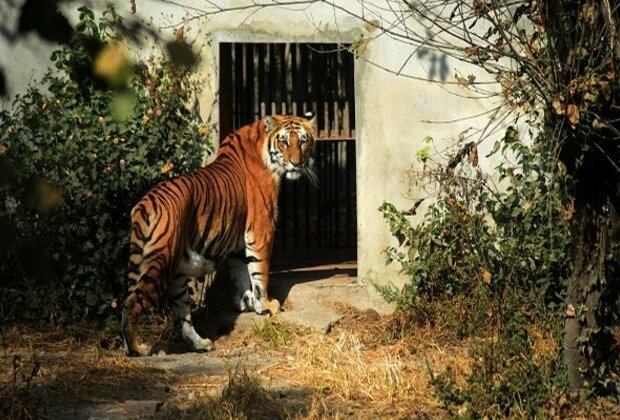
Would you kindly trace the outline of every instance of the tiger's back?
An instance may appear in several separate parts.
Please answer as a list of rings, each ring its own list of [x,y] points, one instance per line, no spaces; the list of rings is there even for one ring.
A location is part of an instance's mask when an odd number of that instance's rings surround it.
[[[293,130],[313,139],[312,128],[306,120],[295,117],[271,116],[267,120],[248,125],[227,137],[220,147],[215,161],[204,168],[158,184],[141,199],[131,212],[132,227],[130,245],[129,278],[135,285],[123,307],[123,336],[128,354],[147,354],[146,348],[137,342],[136,323],[143,311],[158,304],[164,293],[168,293],[175,318],[181,322],[182,336],[194,350],[211,350],[211,340],[201,338],[193,328],[189,308],[188,277],[201,277],[213,271],[224,258],[231,255],[231,274],[239,290],[234,299],[239,310],[253,309],[257,312],[277,312],[280,304],[267,298],[269,263],[277,213],[277,197],[280,179],[287,171],[280,162],[274,162],[274,147],[280,142],[272,136],[292,118],[296,119]],[[303,153],[310,150],[300,139],[294,167],[309,165],[309,159],[303,159]],[[287,169],[294,172],[302,169]]]
[[[130,279],[137,281],[144,272],[141,268],[156,265],[161,271],[168,270],[167,276],[161,277],[162,284],[158,285],[159,289],[166,290],[168,286],[164,283],[180,265],[190,263],[192,253],[196,253],[215,263],[232,251],[238,250],[243,244],[242,239],[247,210],[245,195],[239,185],[243,185],[241,178],[231,171],[222,171],[212,166],[160,183],[144,196],[131,212],[132,228],[130,243],[130,260],[129,267]]]

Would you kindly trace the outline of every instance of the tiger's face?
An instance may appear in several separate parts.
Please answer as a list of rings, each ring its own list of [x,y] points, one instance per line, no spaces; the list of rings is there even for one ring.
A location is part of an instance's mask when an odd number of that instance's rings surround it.
[[[268,167],[271,171],[279,176],[284,176],[288,179],[297,179],[304,175],[316,179],[312,167],[312,160],[311,156],[314,140],[314,117],[311,121],[301,117],[273,115],[264,118],[267,135],[267,144],[265,158]]]

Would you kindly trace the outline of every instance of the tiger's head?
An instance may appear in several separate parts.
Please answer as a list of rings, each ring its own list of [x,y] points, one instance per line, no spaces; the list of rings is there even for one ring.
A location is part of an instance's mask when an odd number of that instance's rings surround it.
[[[311,155],[315,137],[314,130],[315,118],[309,120],[305,118],[294,116],[271,115],[264,118],[267,140],[266,150],[264,158],[268,168],[275,174],[279,176],[284,176],[288,179],[297,179],[303,175],[307,176],[315,182],[316,177],[313,171]]]

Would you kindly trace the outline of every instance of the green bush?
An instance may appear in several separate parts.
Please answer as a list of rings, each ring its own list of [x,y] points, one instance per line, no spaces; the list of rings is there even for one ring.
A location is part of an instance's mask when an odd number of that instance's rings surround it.
[[[449,407],[465,403],[472,416],[535,415],[552,397],[553,390],[562,386],[559,341],[564,309],[565,280],[570,274],[570,230],[567,222],[572,216],[572,204],[565,199],[570,180],[562,169],[554,170],[556,160],[540,148],[540,139],[527,147],[511,127],[499,145],[513,163],[502,163],[493,176],[484,175],[477,164],[477,150],[474,144],[466,145],[446,164],[427,168],[420,178],[436,182],[436,197],[418,224],[414,224],[391,204],[385,202],[380,208],[399,244],[386,249],[388,262],[398,262],[410,280],[401,291],[391,287],[379,287],[384,296],[421,321],[446,325],[455,338],[475,335],[487,338],[472,350],[473,368],[466,385],[457,393],[445,391],[455,388],[440,375],[435,385]],[[540,350],[540,336],[552,337],[545,351]],[[553,178],[555,173],[561,173],[561,179]]]
[[[73,41],[51,55],[57,69],[48,71],[41,81],[16,98],[11,109],[0,112],[0,226],[2,241],[0,245],[0,312],[4,319],[24,319],[54,321],[66,321],[103,316],[112,309],[126,286],[130,210],[140,197],[158,181],[199,167],[208,146],[205,126],[201,126],[189,103],[197,85],[190,81],[190,69],[171,65],[161,58],[152,58],[148,64],[130,64],[113,29],[120,19],[110,8],[97,23],[93,12],[84,7],[80,9],[80,19]]]

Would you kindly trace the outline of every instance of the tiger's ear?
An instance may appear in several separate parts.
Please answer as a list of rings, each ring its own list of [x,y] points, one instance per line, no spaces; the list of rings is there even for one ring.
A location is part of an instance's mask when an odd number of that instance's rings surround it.
[[[304,115],[307,121],[308,126],[312,129],[313,133],[316,134],[318,130],[317,123],[318,125],[317,115],[310,112],[309,112]]]
[[[274,115],[268,116],[270,115],[268,115],[263,118],[267,133],[272,131],[278,126],[279,122],[280,122],[278,117]]]

